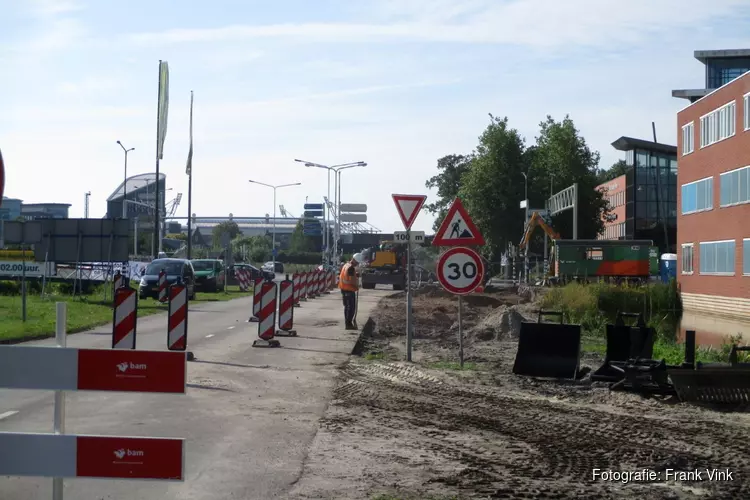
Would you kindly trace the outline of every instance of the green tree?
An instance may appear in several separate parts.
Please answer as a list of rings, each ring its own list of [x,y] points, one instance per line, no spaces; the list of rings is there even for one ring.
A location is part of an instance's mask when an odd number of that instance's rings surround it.
[[[425,209],[432,213],[436,218],[432,229],[437,230],[452,202],[458,194],[463,175],[470,169],[472,159],[471,155],[447,155],[437,160],[437,168],[439,173],[429,179],[425,182],[425,186],[430,189],[437,189],[437,201],[425,205]]]
[[[271,248],[271,239],[265,235],[259,236],[239,236],[232,240],[232,249],[237,260],[248,260],[252,262],[256,262],[265,261],[270,254]]]
[[[619,160],[608,169],[599,169],[597,172],[597,183],[602,184],[612,180],[622,175],[626,174],[629,168],[624,160]]]
[[[524,226],[522,211],[518,207],[524,195],[524,186],[522,172],[526,172],[526,163],[524,141],[517,130],[509,127],[507,117],[501,119],[490,115],[491,123],[479,138],[479,143],[473,156],[471,166],[462,176],[459,194],[473,220],[482,232],[486,242],[484,253],[490,258],[503,252],[509,242],[518,243]]]
[[[236,222],[230,220],[228,221],[224,221],[218,224],[213,228],[212,235],[213,246],[216,248],[221,247],[221,240],[224,233],[229,233],[229,239],[232,240],[242,233],[239,227]]]
[[[529,163],[529,197],[532,201],[532,207],[543,207],[543,201],[549,197],[549,184],[552,179],[557,192],[575,183],[578,183],[578,239],[594,239],[603,229],[602,217],[608,213],[607,202],[595,188],[599,183],[598,171],[599,153],[590,149],[570,118],[566,115],[562,121],[556,121],[550,116],[540,124],[540,132],[535,145],[527,151],[527,159]],[[572,238],[572,210],[567,210],[553,217],[553,227],[565,239]]]
[[[291,236],[290,245],[290,251],[299,253],[306,252],[314,252],[316,249],[316,238],[312,236],[308,236],[304,234],[303,222],[299,221],[294,230]]]

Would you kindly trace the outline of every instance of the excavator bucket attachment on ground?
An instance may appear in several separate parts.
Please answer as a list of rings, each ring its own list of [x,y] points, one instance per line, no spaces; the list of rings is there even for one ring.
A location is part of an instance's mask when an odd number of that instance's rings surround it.
[[[607,344],[604,363],[591,376],[592,381],[616,382],[623,379],[623,372],[613,367],[612,362],[624,362],[631,359],[651,359],[653,354],[654,330],[646,326],[642,314],[632,313],[619,313],[614,325],[606,325]],[[635,326],[626,326],[623,317],[638,317]]]
[[[573,324],[563,324],[561,312],[539,311],[539,318],[537,323],[521,323],[517,352],[513,368],[513,374],[528,376],[573,379],[577,377],[579,369],[580,353],[581,326]],[[541,318],[546,315],[556,315],[560,317],[560,323],[542,323]]]
[[[704,403],[726,405],[750,405],[750,363],[742,363],[738,361],[738,352],[750,351],[750,346],[733,346],[730,356],[730,363],[697,364],[695,369],[676,368],[668,370],[669,376],[680,400],[684,402]]]

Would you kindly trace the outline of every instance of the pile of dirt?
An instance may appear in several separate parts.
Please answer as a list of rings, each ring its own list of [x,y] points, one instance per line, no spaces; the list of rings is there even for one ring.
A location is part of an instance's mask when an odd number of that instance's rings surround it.
[[[529,321],[518,310],[517,306],[501,306],[491,310],[472,328],[467,332],[467,336],[478,341],[492,341],[513,339],[514,340],[518,338],[522,322]]]

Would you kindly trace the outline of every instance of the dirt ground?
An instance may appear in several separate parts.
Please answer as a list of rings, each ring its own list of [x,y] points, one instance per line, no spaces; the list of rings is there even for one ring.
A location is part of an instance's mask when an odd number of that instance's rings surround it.
[[[607,384],[593,383],[586,377],[576,382],[534,379],[511,374],[521,320],[536,321],[533,296],[513,290],[465,297],[463,315],[466,370],[455,370],[458,350],[456,298],[434,288],[418,291],[413,306],[415,320],[414,363],[405,363],[405,302],[403,292],[384,299],[354,351],[362,355],[351,359],[344,367],[331,404],[307,458],[303,475],[292,490],[291,498],[380,499],[384,500],[497,498],[510,499],[731,499],[750,498],[750,415],[746,412],[721,412],[681,403],[673,398],[645,398],[635,394],[609,391]],[[653,477],[610,478],[594,477],[594,469],[621,474],[649,471]],[[725,480],[710,479],[708,470],[729,470],[732,477]],[[596,370],[602,360],[584,356],[581,364]],[[676,477],[677,473],[701,471],[701,478]]]

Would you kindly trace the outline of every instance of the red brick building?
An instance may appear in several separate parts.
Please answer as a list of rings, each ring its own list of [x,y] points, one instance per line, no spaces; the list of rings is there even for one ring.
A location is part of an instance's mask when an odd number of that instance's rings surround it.
[[[600,185],[595,189],[602,192],[604,199],[608,201],[611,211],[609,215],[604,221],[604,231],[599,235],[597,239],[608,240],[617,240],[626,238],[626,185],[626,175],[624,174]]]
[[[688,310],[701,311],[727,316],[750,318],[750,71],[695,101],[678,113],[678,201],[677,228],[678,276],[684,308]]]

